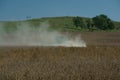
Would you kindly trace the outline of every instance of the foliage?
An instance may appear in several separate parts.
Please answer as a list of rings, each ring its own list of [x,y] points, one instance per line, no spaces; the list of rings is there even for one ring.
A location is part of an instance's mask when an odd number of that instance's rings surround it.
[[[87,27],[88,30],[92,31],[93,27],[93,23],[91,19],[87,19],[86,21]]]
[[[103,30],[110,30],[115,28],[114,24],[113,23],[110,18],[109,19],[106,15],[102,14],[100,15],[92,18],[92,19],[94,23],[94,24],[98,29]]]
[[[83,18],[76,16],[78,17],[74,17],[73,20],[74,25],[78,28],[79,26],[81,29],[85,28],[85,24],[84,23]]]

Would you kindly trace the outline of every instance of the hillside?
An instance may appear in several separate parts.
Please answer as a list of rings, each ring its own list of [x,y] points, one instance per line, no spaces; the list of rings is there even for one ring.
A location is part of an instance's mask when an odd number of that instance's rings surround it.
[[[9,27],[9,28],[12,27],[12,28],[16,26],[21,24],[22,23],[26,23],[30,25],[31,26],[36,26],[36,27],[40,25],[40,23],[44,22],[48,22],[50,26],[51,30],[52,29],[63,31],[88,31],[88,29],[80,30],[82,29],[76,28],[76,27],[73,22],[73,18],[75,17],[64,16],[66,17],[50,17],[42,18],[32,19],[20,21],[6,21],[0,22],[0,26]],[[116,28],[112,31],[119,31],[120,29],[120,22],[113,21],[115,22],[114,23],[114,24]],[[86,26],[87,26],[86,23],[87,25],[86,21],[92,19],[90,18],[81,17],[83,20]]]

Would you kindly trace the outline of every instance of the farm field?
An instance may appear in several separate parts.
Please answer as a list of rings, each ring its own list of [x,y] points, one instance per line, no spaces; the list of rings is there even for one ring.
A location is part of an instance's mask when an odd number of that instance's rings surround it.
[[[89,45],[100,45],[98,46],[102,45],[115,46],[120,46],[120,32],[85,32],[81,33],[82,38],[84,39],[88,46]]]
[[[30,46],[24,46],[2,47],[1,45],[0,50],[0,80],[120,80],[120,37],[119,39],[120,33],[118,32],[113,32],[115,33],[109,32],[81,32],[82,39],[86,42],[87,46],[88,47],[50,47]],[[76,35],[80,33],[72,33],[72,35]]]

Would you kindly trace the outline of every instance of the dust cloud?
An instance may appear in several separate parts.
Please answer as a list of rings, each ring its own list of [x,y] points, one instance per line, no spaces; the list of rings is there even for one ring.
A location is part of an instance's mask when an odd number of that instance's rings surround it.
[[[86,47],[86,43],[82,40],[80,36],[78,38],[77,35],[74,39],[66,35],[62,34],[60,33],[62,32],[50,30],[49,28],[49,24],[46,22],[41,23],[40,26],[30,26],[30,24],[29,23],[21,22],[20,24],[16,26],[15,30],[11,29],[5,29],[6,27],[2,24],[0,24],[0,46],[57,46],[72,47]]]

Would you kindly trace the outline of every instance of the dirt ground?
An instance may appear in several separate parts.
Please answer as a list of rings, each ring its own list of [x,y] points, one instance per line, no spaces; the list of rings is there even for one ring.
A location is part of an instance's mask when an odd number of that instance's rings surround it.
[[[84,32],[82,33],[81,34],[83,39],[86,43],[88,45],[100,45],[98,46],[102,45],[106,45],[111,46],[109,45],[113,46],[111,45],[118,46],[120,45],[120,32]]]

